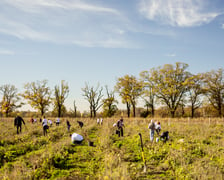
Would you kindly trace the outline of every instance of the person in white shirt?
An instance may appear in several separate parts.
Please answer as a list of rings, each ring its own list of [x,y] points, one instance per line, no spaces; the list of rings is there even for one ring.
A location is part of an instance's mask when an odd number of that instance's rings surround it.
[[[103,118],[101,118],[100,121],[100,125],[103,125]]]
[[[50,125],[51,126],[52,126],[52,122],[49,118],[48,122]]]
[[[160,122],[156,122],[155,126],[155,130],[156,130],[158,137],[160,135],[161,127],[161,126]]]
[[[98,117],[97,119],[97,125],[101,124],[100,123],[100,119]]]
[[[47,135],[47,131],[49,128],[48,124],[46,123],[48,122],[46,118],[45,119],[45,115],[42,121],[43,128],[43,132],[44,136]]]
[[[60,118],[58,117],[56,120],[56,126],[59,126],[60,122]]]
[[[71,140],[74,145],[76,143],[79,144],[84,140],[83,136],[80,135],[76,133],[73,133],[71,136]]]

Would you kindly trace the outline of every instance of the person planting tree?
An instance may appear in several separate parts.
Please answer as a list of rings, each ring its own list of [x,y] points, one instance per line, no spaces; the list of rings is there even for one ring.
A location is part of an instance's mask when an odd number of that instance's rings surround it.
[[[124,125],[123,122],[123,118],[121,118],[121,119],[117,121],[117,129],[118,127],[117,132],[119,133],[117,133],[119,137],[122,136],[123,138],[123,129]]]

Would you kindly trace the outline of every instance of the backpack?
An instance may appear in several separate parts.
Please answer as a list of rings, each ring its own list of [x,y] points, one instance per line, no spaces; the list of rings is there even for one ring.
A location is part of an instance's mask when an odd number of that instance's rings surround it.
[[[150,123],[148,128],[151,129],[155,129],[155,123],[153,122],[151,123]]]

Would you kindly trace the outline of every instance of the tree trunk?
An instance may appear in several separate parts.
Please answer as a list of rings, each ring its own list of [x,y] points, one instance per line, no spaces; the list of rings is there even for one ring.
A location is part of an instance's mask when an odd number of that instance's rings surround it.
[[[130,106],[128,102],[126,103],[127,107],[127,113],[129,119],[130,116]]]
[[[44,114],[44,108],[42,106],[41,111],[41,116],[45,115]]]
[[[77,115],[77,113],[76,109],[75,107],[74,114],[75,119]]]
[[[191,108],[191,118],[194,118],[194,112],[195,110],[193,106]]]
[[[92,119],[93,116],[93,112],[91,104],[90,106],[90,116]]]
[[[132,104],[133,108],[133,117],[137,116],[136,115],[135,109],[136,111],[136,109],[134,104]]]
[[[220,119],[222,116],[222,106],[221,99],[218,104],[218,110]]]
[[[95,119],[96,116],[96,110],[93,111],[94,117]]]
[[[151,105],[151,109],[152,117],[154,117],[155,113],[154,107],[155,106]]]
[[[171,113],[171,117],[174,118],[175,116],[175,112],[176,111],[172,110],[169,112]]]
[[[185,111],[184,112],[184,107],[182,105],[182,117],[184,117]]]
[[[58,109],[58,117],[61,117],[61,106],[59,104]]]

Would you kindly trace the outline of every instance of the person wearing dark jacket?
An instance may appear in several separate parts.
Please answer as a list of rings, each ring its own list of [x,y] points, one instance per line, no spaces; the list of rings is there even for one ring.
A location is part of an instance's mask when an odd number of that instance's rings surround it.
[[[16,116],[16,118],[14,120],[14,126],[18,127],[17,128],[17,133],[18,135],[20,131],[21,134],[22,126],[22,122],[25,126],[25,123],[22,117],[18,116]]]
[[[69,132],[70,130],[71,125],[69,121],[67,119],[66,124],[67,122],[67,128]]]
[[[116,132],[120,138],[121,135],[123,138],[123,126],[124,128],[123,118],[121,118],[121,119],[117,121],[117,128],[118,128]]]

